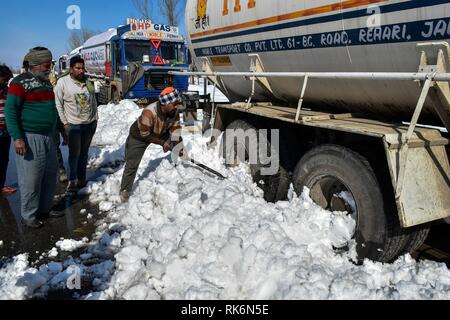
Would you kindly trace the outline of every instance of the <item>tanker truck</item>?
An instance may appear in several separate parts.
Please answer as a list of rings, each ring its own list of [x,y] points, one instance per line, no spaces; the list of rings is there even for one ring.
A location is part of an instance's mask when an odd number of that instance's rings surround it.
[[[168,86],[173,86],[181,91],[186,91],[188,87],[188,80],[186,76],[172,76],[167,73],[171,71],[182,71],[188,68],[186,47],[177,27],[153,23],[148,20],[141,20],[129,18],[126,25],[110,29],[103,33],[93,36],[84,43],[80,54],[84,58],[87,75],[94,81],[98,95],[99,103],[104,104],[112,101],[117,103],[120,99],[131,99],[140,104],[147,104],[155,100],[163,89]]]
[[[442,221],[450,215],[450,182],[449,157],[450,97],[448,68],[450,61],[450,1],[436,0],[304,0],[187,0],[185,21],[188,45],[199,72],[186,74],[204,78],[227,96],[230,104],[208,104],[213,128],[211,142],[221,144],[226,163],[232,165],[248,161],[254,181],[263,189],[266,201],[284,200],[291,183],[298,195],[306,190],[313,201],[327,210],[347,212],[355,219],[354,237],[359,258],[390,262],[402,254],[414,252],[426,240],[431,223]],[[251,162],[249,156],[255,145],[266,148],[280,166],[270,174],[262,174],[269,165],[261,159]],[[238,147],[246,152],[237,152]]]

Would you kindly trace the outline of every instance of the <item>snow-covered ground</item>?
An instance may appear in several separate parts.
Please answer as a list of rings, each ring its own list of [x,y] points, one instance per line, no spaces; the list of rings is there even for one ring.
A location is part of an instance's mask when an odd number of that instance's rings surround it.
[[[192,157],[225,174],[230,178],[221,181],[188,163],[173,163],[159,146],[151,145],[143,157],[135,185],[135,190],[128,203],[120,203],[119,187],[123,169],[92,182],[83,191],[107,214],[90,243],[65,240],[55,245],[53,252],[65,248],[71,250],[80,246],[88,246],[80,257],[31,268],[26,255],[19,255],[0,269],[0,299],[19,299],[44,296],[48,290],[63,288],[79,274],[85,283],[91,283],[92,293],[78,298],[87,299],[362,299],[450,299],[450,272],[445,264],[428,261],[415,262],[408,254],[389,265],[366,260],[361,266],[354,263],[354,244],[350,239],[355,222],[344,213],[326,211],[312,203],[306,192],[299,197],[290,191],[289,200],[272,204],[264,201],[262,192],[253,182],[245,165],[230,169],[223,165],[216,149],[208,150],[205,144],[208,138],[190,134],[184,137]],[[141,113],[133,102],[124,101],[119,105],[100,106],[99,125],[90,156],[90,165],[100,166],[123,161],[124,145],[130,125]],[[350,251],[338,252],[332,249],[350,243]]]

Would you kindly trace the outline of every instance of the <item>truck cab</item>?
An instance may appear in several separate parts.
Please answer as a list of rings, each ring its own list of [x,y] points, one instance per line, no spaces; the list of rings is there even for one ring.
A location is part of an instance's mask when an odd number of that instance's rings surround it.
[[[90,38],[83,46],[82,55],[86,62],[86,69],[89,76],[95,81],[100,103],[117,102],[121,99],[132,99],[140,103],[145,104],[156,100],[162,90],[168,86],[173,86],[180,91],[188,91],[188,76],[171,76],[168,71],[186,71],[188,66],[186,46],[183,37],[179,35],[178,28],[172,26],[155,24],[147,20],[128,19],[129,24],[112,29],[104,33]]]

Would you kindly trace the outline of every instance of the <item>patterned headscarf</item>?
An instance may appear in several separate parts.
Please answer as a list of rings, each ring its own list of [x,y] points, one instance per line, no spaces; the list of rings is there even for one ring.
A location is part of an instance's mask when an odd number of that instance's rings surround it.
[[[162,105],[166,105],[178,102],[182,103],[182,99],[180,94],[179,91],[172,87],[168,87],[162,91],[159,97],[159,101]]]

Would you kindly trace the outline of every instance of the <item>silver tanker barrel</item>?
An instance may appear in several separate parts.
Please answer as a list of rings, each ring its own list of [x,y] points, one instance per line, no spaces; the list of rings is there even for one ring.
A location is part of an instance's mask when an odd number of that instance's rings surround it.
[[[248,71],[252,62],[263,72],[419,72],[422,51],[429,51],[428,58],[431,62],[436,60],[437,47],[417,46],[421,43],[439,42],[438,47],[442,49],[447,61],[450,54],[446,45],[441,43],[450,39],[450,1],[413,1],[395,0],[391,1],[377,0],[342,1],[332,0],[310,1],[274,0],[220,0],[216,1],[188,0],[186,10],[186,25],[188,40],[195,61],[200,71],[207,66],[207,71],[226,72]],[[305,93],[305,106],[330,112],[360,112],[381,119],[410,121],[421,91],[420,85],[412,81],[391,81],[311,79]],[[303,79],[281,78],[267,78],[264,82],[256,86],[253,101],[267,101],[275,99],[296,106]],[[247,78],[227,77],[223,75],[224,92],[231,101],[244,101],[252,90],[251,83]],[[429,97],[425,103],[420,119],[420,123],[442,125]]]

